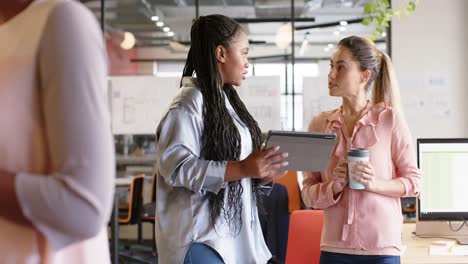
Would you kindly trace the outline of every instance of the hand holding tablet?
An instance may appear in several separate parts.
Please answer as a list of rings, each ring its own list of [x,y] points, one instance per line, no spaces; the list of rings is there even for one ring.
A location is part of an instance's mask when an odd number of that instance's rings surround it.
[[[323,171],[326,167],[331,154],[336,142],[336,135],[332,133],[318,133],[270,130],[268,133],[266,143],[266,149],[276,146],[280,146],[279,152],[286,152],[290,155],[284,160],[289,162],[289,165],[284,170],[299,171]]]

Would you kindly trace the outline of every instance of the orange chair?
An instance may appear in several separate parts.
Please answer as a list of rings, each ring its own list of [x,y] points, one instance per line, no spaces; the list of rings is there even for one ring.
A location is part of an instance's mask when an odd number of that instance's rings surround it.
[[[296,210],[291,215],[288,242],[286,254],[286,264],[318,264],[320,257],[320,248],[321,234],[323,222],[323,210]]]
[[[124,208],[119,208],[119,225],[131,225],[138,224],[141,220],[141,214],[143,202],[142,194],[143,188],[144,176],[142,173],[141,175],[137,175],[133,177],[132,181],[129,188],[129,197],[128,208],[122,209]]]
[[[282,177],[278,178],[273,181],[286,187],[288,194],[288,208],[290,213],[294,212],[293,211],[301,209],[301,201],[300,188],[299,188],[297,172],[295,171],[289,171]]]
[[[140,226],[142,219],[141,217],[143,205],[143,194],[144,174],[140,174],[133,177],[132,181],[129,187],[129,195],[128,208],[119,208],[119,225],[136,225]],[[133,245],[124,245],[125,249],[120,249],[117,243],[117,247],[119,251],[118,256],[134,261],[142,263],[151,263],[142,257],[135,255],[133,251],[134,249]],[[139,229],[139,237],[140,235],[140,227]]]

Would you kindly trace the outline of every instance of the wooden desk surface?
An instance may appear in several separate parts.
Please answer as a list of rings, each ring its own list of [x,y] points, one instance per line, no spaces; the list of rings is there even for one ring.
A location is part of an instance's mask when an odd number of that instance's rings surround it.
[[[468,263],[468,256],[429,256],[429,246],[432,241],[437,240],[441,240],[441,238],[420,238],[413,234],[415,230],[415,223],[404,223],[403,226],[403,235],[402,233],[403,244],[407,246],[406,250],[401,257],[401,264],[451,264],[455,263],[459,264],[464,263]]]

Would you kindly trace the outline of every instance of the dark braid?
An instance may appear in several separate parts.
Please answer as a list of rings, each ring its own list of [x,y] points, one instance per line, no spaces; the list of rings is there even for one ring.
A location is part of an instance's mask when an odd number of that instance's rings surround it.
[[[227,48],[229,44],[242,30],[239,24],[230,18],[220,15],[211,15],[199,17],[192,26],[191,33],[191,45],[182,77],[197,75],[197,85],[202,93],[203,101],[203,122],[204,128],[202,139],[201,157],[207,160],[220,161],[232,161],[239,160],[241,151],[241,138],[237,128],[225,105],[225,94],[239,117],[249,129],[251,135],[253,151],[259,149],[261,144],[261,132],[257,123],[249,113],[232,85],[223,85],[215,54],[216,47],[221,45]],[[241,197],[244,191],[240,180],[229,182],[226,188],[220,190],[218,194],[210,193],[206,194],[209,200],[210,217],[213,227],[217,218],[222,216],[227,223],[232,234],[238,235],[242,227],[242,215],[243,205]],[[261,199],[259,199],[260,190],[258,181],[253,181],[252,188],[256,204],[260,206]],[[224,200],[227,190],[227,201]]]

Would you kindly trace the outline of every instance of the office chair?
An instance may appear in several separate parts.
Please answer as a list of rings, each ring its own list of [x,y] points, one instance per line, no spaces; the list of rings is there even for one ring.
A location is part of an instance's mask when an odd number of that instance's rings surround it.
[[[130,185],[129,190],[129,199],[128,208],[123,209],[119,209],[119,225],[136,225],[140,226],[142,221],[141,217],[143,205],[143,194],[144,174],[139,174],[141,175],[134,176]],[[119,250],[118,256],[127,259],[141,263],[151,263],[151,261],[137,255],[133,253],[134,248],[130,245],[125,247],[125,250]],[[139,236],[141,235],[141,231],[139,229]],[[141,240],[141,236],[137,239]]]
[[[156,180],[157,174],[153,173],[152,177],[151,192],[151,202],[144,205],[143,207],[141,220],[144,222],[152,224],[152,241],[153,239],[152,252],[155,257],[157,254],[156,244],[155,233],[155,221],[156,199]],[[139,230],[141,230],[141,225],[140,223]],[[139,231],[139,235],[141,235],[141,231]],[[141,240],[141,237],[139,237],[139,240]]]
[[[285,264],[318,264],[320,257],[320,250],[321,234],[323,222],[323,210],[296,210],[291,215],[289,233]]]

